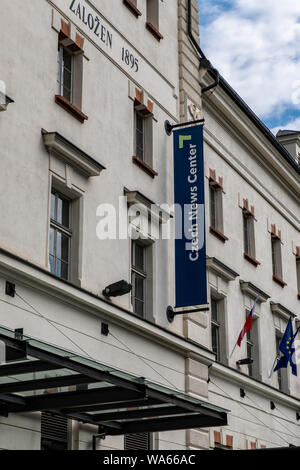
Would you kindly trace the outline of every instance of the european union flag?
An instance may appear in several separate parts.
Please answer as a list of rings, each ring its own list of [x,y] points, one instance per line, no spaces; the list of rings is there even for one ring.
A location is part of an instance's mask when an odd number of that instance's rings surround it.
[[[279,350],[281,351],[282,355],[277,364],[274,370],[275,371],[281,368],[287,368],[288,364],[290,363],[292,370],[293,375],[297,376],[297,366],[295,362],[295,355],[294,340],[296,335],[294,335],[293,330],[292,322],[291,318],[290,318],[285,332],[280,343]]]

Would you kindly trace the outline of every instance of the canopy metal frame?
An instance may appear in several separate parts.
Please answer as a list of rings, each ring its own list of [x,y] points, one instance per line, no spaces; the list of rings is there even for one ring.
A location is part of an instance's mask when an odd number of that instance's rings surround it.
[[[99,433],[107,435],[120,435],[144,432],[152,432],[216,426],[223,426],[227,424],[227,410],[215,406],[184,394],[117,370],[67,351],[62,350],[30,338],[22,339],[15,338],[10,330],[0,329],[0,340],[16,355],[24,356],[21,360],[11,363],[0,364],[0,415],[6,417],[15,413],[48,412],[81,422],[98,426]],[[25,374],[43,373],[50,371],[61,371],[62,376],[24,379]],[[59,387],[72,387],[76,389],[63,392],[56,392]],[[88,388],[90,384],[94,384],[92,388]],[[10,377],[6,383],[5,377]],[[69,373],[64,375],[65,369]],[[17,378],[22,376],[23,380]],[[33,394],[28,396],[28,392]]]

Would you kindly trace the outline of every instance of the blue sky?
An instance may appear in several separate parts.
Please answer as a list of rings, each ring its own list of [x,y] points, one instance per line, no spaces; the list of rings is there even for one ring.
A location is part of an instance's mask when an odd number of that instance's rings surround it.
[[[198,0],[199,4],[201,48],[213,64],[254,111],[275,134],[279,128],[300,130],[300,0],[286,0],[282,2],[278,0]]]

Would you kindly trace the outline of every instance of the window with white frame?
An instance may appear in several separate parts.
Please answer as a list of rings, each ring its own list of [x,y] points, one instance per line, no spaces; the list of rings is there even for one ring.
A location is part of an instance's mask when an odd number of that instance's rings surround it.
[[[253,318],[252,323],[252,329],[246,333],[246,350],[247,358],[252,360],[253,362],[248,364],[248,372],[249,376],[257,379],[261,379],[260,365],[259,346],[259,335],[258,328],[259,324],[258,322],[258,318]],[[250,312],[247,309],[246,314],[246,319]]]
[[[135,155],[140,161],[145,163],[151,167],[153,166],[153,116],[149,113],[147,114],[141,110],[141,106],[135,106],[134,113],[134,125],[135,131],[134,135],[135,149]]]
[[[211,339],[212,349],[216,356],[216,359],[218,362],[227,363],[226,333],[225,320],[225,298],[217,298],[213,293],[211,296]]]
[[[74,73],[74,57],[72,53],[65,47],[60,43],[58,44],[57,67],[57,94],[62,96],[70,102],[74,101],[73,100],[73,95]]]
[[[69,279],[70,265],[70,255],[72,234],[71,225],[71,201],[56,191],[52,189],[51,198],[50,232],[49,262],[50,264],[50,272],[63,279],[67,280]]]
[[[244,253],[251,256],[251,257],[255,259],[256,254],[255,247],[255,240],[254,221],[254,217],[248,213],[247,214],[244,210],[243,215],[243,223],[244,245]]]
[[[147,279],[146,264],[146,247],[137,241],[132,241],[132,252],[131,270],[132,292],[132,304],[134,312],[138,315],[144,318],[146,309],[146,283]]]

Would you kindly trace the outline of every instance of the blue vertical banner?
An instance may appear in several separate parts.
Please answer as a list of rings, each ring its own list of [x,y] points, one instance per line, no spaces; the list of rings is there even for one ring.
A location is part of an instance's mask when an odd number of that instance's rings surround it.
[[[205,206],[204,173],[203,130],[203,124],[184,128],[175,129],[173,133],[174,141],[174,180],[175,202],[175,260],[176,294],[176,308],[203,305],[207,304],[206,248],[205,233]]]

